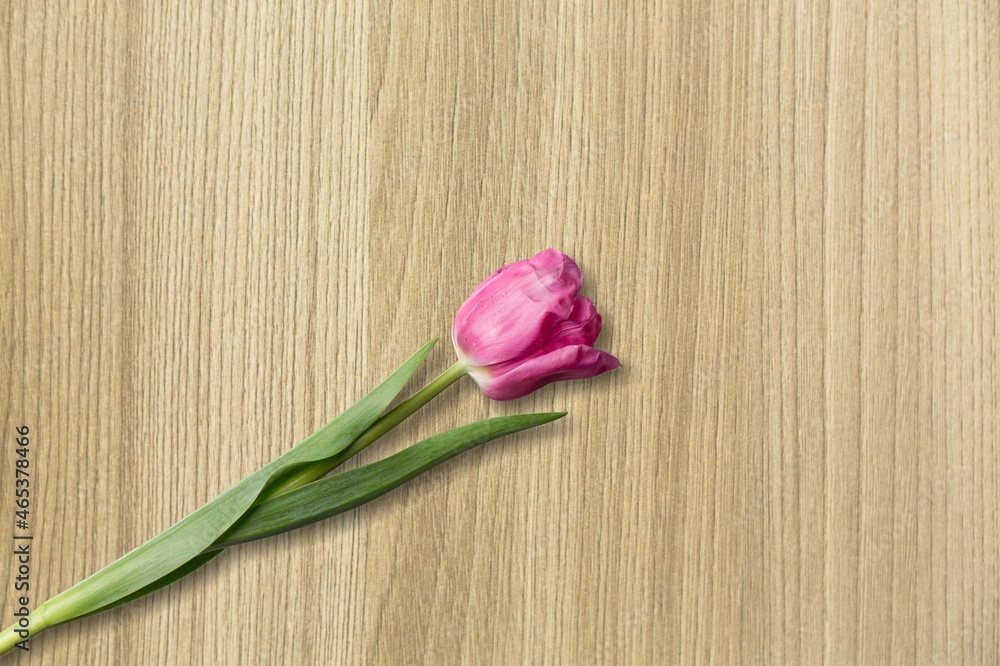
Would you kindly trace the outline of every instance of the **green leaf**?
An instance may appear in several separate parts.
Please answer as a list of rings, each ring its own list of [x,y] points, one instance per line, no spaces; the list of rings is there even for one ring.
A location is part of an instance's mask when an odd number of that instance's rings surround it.
[[[496,438],[550,422],[564,416],[566,412],[559,412],[493,418],[454,429],[427,439],[383,460],[330,476],[264,502],[254,507],[231,529],[212,545],[212,549],[223,548],[292,530],[348,510],[375,499],[429,469],[462,452]]]
[[[251,508],[237,524],[206,551],[165,576],[132,593],[98,609],[64,620],[70,621],[102,613],[157,591],[197,570],[222,553],[226,547],[278,534],[343,512],[377,498],[427,470],[462,452],[496,438],[561,418],[566,413],[548,413],[495,418],[464,426],[423,441],[381,461],[323,479],[284,496],[293,499],[282,502],[277,498]]]
[[[77,620],[104,612],[138,599],[161,589],[192,573],[207,564],[218,556],[222,554],[225,550],[217,550],[204,553],[193,558],[171,573],[136,591],[100,608],[68,619],[60,623]]]
[[[163,532],[128,553],[98,572],[42,604],[35,613],[43,628],[100,610],[133,593],[155,584],[206,550],[246,512],[269,482],[301,464],[328,458],[344,449],[378,418],[420,365],[433,345],[434,340],[423,347],[373,391],[332,421],[277,458]]]

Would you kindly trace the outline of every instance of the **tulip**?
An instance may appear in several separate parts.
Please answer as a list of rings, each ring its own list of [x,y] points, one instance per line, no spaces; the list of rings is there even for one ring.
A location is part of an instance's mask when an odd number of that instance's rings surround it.
[[[460,363],[488,397],[495,400],[510,400],[525,396],[552,382],[593,377],[622,365],[612,354],[592,348],[601,328],[601,318],[590,300],[578,294],[582,281],[582,272],[569,256],[550,248],[531,258],[505,265],[482,282],[459,309],[453,324],[453,341]]]
[[[199,569],[228,547],[288,531],[364,504],[461,452],[491,440],[562,418],[566,412],[498,417],[457,428],[425,440],[383,460],[322,478],[404,421],[467,373],[472,376],[487,396],[498,401],[522,397],[551,382],[595,376],[621,365],[612,354],[592,348],[601,328],[601,318],[590,300],[578,294],[583,278],[578,266],[563,253],[548,249],[529,259],[505,266],[481,283],[457,313],[453,326],[453,341],[460,360],[403,401],[386,410],[428,355],[434,342],[428,343],[361,400],[308,437],[181,520],[82,581],[43,602],[0,633],[0,655],[17,647],[27,649],[27,640],[47,628],[101,613],[154,592]]]

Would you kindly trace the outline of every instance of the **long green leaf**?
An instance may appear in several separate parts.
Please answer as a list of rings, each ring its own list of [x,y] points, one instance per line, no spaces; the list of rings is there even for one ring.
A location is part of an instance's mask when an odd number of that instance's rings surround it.
[[[199,569],[224,551],[225,547],[274,535],[343,512],[374,499],[421,473],[472,447],[514,432],[546,423],[561,417],[561,413],[496,418],[462,427],[417,444],[383,461],[345,472],[312,484],[310,493],[303,493],[286,506],[273,499],[250,509],[238,523],[207,551],[189,561],[176,570],[143,588],[112,603],[71,619],[79,619],[107,611],[157,591]]]
[[[328,424],[299,443],[283,455],[263,467],[163,532],[128,553],[98,572],[49,600],[35,611],[45,626],[61,623],[103,608],[124,597],[155,583],[199,555],[222,535],[250,508],[261,491],[272,480],[298,465],[331,457],[345,448],[378,418],[420,365],[433,345],[433,341],[423,347],[373,391]]]
[[[102,613],[155,592],[201,568],[223,552],[225,547],[274,535],[338,514],[377,498],[421,473],[470,448],[511,433],[546,423],[561,417],[565,413],[553,413],[496,418],[461,427],[417,444],[383,461],[345,472],[311,484],[311,493],[303,493],[288,506],[272,500],[249,510],[239,522],[207,551],[187,562],[177,569],[144,587],[109,604],[70,619],[74,620]]]
[[[429,469],[462,452],[491,440],[561,418],[566,413],[558,412],[493,418],[464,426],[429,438],[383,460],[324,478],[255,506],[232,528],[212,545],[212,549],[223,548],[292,530],[340,513],[375,499]]]
[[[203,553],[193,558],[174,571],[146,586],[109,604],[83,614],[68,619],[63,622],[73,621],[99,614],[151,594],[175,582],[201,568],[223,553],[224,549]]]

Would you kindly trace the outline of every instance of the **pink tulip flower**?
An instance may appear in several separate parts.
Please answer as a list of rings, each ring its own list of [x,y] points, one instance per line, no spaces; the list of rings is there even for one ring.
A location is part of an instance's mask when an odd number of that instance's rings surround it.
[[[612,354],[592,348],[601,328],[601,318],[590,299],[578,295],[583,275],[574,260],[557,250],[547,249],[529,259],[511,263],[499,269],[479,285],[458,311],[453,326],[453,341],[459,360],[487,396],[495,400],[509,400],[525,396],[552,382],[593,377],[622,365]]]

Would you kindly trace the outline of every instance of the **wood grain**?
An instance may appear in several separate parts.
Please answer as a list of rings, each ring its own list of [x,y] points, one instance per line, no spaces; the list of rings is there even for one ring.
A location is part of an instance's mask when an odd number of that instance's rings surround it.
[[[348,406],[427,338],[448,335],[451,315],[475,284],[497,266],[554,245],[579,260],[606,325],[601,344],[624,360],[624,369],[594,380],[550,387],[516,403],[490,404],[467,382],[360,458],[369,462],[424,435],[486,415],[568,408],[564,422],[469,453],[369,506],[300,532],[233,550],[196,575],[142,602],[40,635],[18,660],[31,664],[996,663],[1000,656],[1000,280],[1000,7],[991,0],[627,3],[219,3],[9,2],[0,7],[0,342],[4,385],[0,512],[13,515],[13,427],[28,423],[33,435],[33,601],[55,594],[183,516]],[[14,559],[0,556],[1,612],[12,621]],[[430,360],[428,374],[452,363],[444,342]]]

